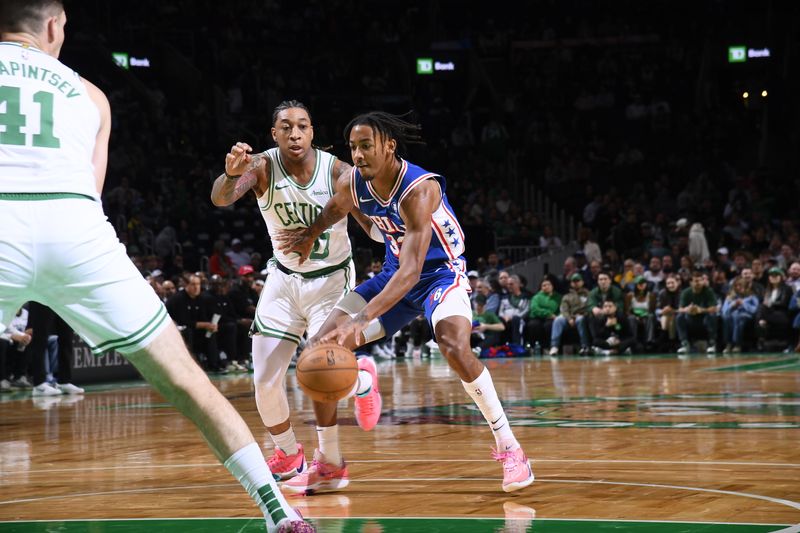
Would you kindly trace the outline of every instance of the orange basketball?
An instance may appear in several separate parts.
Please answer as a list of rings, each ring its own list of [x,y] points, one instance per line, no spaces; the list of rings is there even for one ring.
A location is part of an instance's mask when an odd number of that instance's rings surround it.
[[[354,353],[348,349],[336,343],[322,343],[305,349],[299,356],[296,366],[296,374],[299,385],[304,392],[315,401],[324,402],[335,402],[345,397],[353,388],[356,382],[358,373],[357,361]]]

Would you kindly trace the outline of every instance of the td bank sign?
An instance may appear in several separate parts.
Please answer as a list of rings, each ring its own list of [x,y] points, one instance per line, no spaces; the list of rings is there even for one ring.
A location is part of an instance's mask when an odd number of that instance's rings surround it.
[[[740,46],[728,46],[728,63],[741,63],[745,62],[749,59],[757,59],[768,58],[771,56],[771,52],[769,48],[751,48],[739,45]]]

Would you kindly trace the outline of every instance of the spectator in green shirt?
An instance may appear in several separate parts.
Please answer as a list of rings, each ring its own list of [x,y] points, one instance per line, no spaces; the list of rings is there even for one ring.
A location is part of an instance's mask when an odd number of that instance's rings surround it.
[[[483,294],[478,294],[475,298],[475,311],[473,315],[473,323],[471,345],[480,347],[481,349],[499,345],[501,344],[501,335],[505,330],[505,326],[502,320],[493,312],[486,309],[487,297]]]
[[[618,310],[624,308],[624,300],[623,291],[617,286],[612,284],[611,276],[606,272],[601,272],[598,276],[597,281],[598,285],[589,292],[588,305],[592,315],[596,317],[604,316],[603,303],[607,300],[613,300]]]
[[[703,272],[693,271],[690,286],[681,293],[677,319],[677,328],[681,346],[678,350],[678,354],[685,354],[689,352],[690,346],[690,330],[704,329],[707,334],[708,342],[707,353],[712,354],[716,353],[716,346],[718,303],[716,296],[712,289],[705,284]]]
[[[553,321],[554,321],[558,314],[561,301],[561,295],[555,292],[553,284],[550,279],[545,278],[541,281],[540,290],[531,300],[529,308],[528,319],[525,325],[524,332],[524,337],[527,343],[532,345],[538,340],[542,347],[549,347]]]

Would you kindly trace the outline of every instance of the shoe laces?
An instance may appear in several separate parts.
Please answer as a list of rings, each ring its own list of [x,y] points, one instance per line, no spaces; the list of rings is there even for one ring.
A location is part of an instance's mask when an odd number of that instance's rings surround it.
[[[492,453],[493,459],[499,462],[502,462],[504,469],[509,471],[514,470],[519,462],[516,456],[516,450],[509,450],[501,452],[493,448]]]
[[[271,468],[274,466],[276,466],[286,460],[288,457],[280,448],[276,448],[274,453],[267,461],[268,466]]]
[[[359,410],[363,412],[368,411],[370,412],[374,410],[375,404],[375,395],[372,390],[365,396],[358,399],[362,401],[359,401]]]

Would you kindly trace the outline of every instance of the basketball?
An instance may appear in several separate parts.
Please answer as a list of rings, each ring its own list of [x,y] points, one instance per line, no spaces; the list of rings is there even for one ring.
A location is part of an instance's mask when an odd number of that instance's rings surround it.
[[[353,388],[356,382],[358,371],[357,361],[354,353],[345,347],[335,343],[321,343],[305,349],[301,354],[296,365],[296,376],[301,389],[313,400],[323,402],[335,402],[345,397]]]

